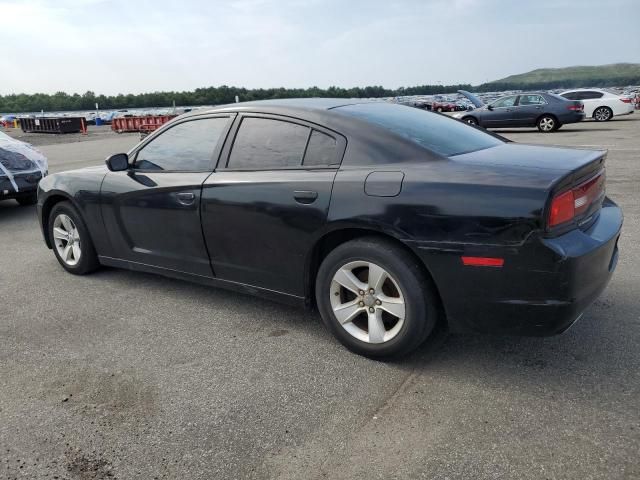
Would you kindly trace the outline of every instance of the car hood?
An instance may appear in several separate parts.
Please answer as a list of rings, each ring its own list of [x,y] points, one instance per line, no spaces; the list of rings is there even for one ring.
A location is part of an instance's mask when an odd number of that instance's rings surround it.
[[[471,93],[467,91],[463,90],[458,90],[458,93],[462,94],[465,97],[477,108],[483,107],[484,103],[477,97]]]

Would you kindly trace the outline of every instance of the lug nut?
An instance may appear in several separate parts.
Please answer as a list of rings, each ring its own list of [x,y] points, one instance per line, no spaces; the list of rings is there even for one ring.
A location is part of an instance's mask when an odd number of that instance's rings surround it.
[[[370,290],[369,288],[369,293],[373,294],[374,292],[375,294],[375,291],[372,287]]]
[[[374,313],[375,309],[372,307],[370,307],[369,310],[370,313]]]
[[[376,302],[374,302],[378,305],[381,305],[381,301],[380,300],[376,300]]]
[[[364,306],[364,302],[362,301],[360,301],[359,304],[360,307],[363,307]]]
[[[334,294],[335,296],[339,296],[340,294],[340,292],[335,292]]]
[[[364,295],[365,292],[362,290],[360,290],[359,293],[359,295],[362,295],[360,296]]]

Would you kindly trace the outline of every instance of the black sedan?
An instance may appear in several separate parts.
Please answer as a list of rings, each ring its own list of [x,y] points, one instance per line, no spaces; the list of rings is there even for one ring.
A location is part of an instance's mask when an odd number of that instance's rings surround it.
[[[149,272],[260,295],[319,310],[328,329],[352,351],[377,358],[403,354],[419,346],[440,322],[453,331],[548,335],[566,330],[605,288],[616,265],[623,212],[604,194],[605,152],[515,144],[442,115],[391,103],[324,99],[306,99],[237,104],[182,116],[156,131],[127,154],[111,155],[106,166],[52,174],[39,184],[38,211],[45,242],[68,272],[86,275],[101,265]]]
[[[537,127],[540,132],[549,133],[556,131],[565,124],[580,122],[585,118],[583,102],[568,100],[558,95],[547,93],[536,92],[505,96],[498,99],[487,105],[472,94],[462,90],[458,91],[469,99],[477,108],[467,112],[455,114],[454,117],[470,124],[488,128]]]

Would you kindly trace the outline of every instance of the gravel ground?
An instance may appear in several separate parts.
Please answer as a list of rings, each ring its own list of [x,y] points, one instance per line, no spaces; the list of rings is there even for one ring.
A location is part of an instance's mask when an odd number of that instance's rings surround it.
[[[635,241],[640,233],[640,118],[636,115],[602,124],[584,122],[547,135],[524,129],[500,132],[514,141],[608,148],[608,194],[624,208],[625,218],[618,269],[607,291],[566,334],[549,338],[518,338],[471,335],[439,335],[410,358],[388,364],[350,355],[324,330],[317,315],[259,299],[140,273],[106,269],[85,278],[66,274],[43,244],[33,208],[20,208],[12,200],[0,204],[0,478],[119,479],[185,478],[382,479],[640,479],[640,363],[638,352],[640,337],[640,245]],[[38,143],[50,159],[52,172],[101,163],[106,155],[131,148],[138,136],[96,133],[92,141]]]

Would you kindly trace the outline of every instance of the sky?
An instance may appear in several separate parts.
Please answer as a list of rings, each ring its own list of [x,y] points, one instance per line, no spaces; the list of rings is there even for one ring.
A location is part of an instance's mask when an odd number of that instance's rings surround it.
[[[69,93],[93,91],[99,94],[134,93],[171,90],[180,91],[209,86],[232,85],[250,88],[356,86],[379,85],[389,88],[429,84],[481,83],[538,68],[640,61],[640,0],[227,0],[0,0],[0,94],[65,91]]]

